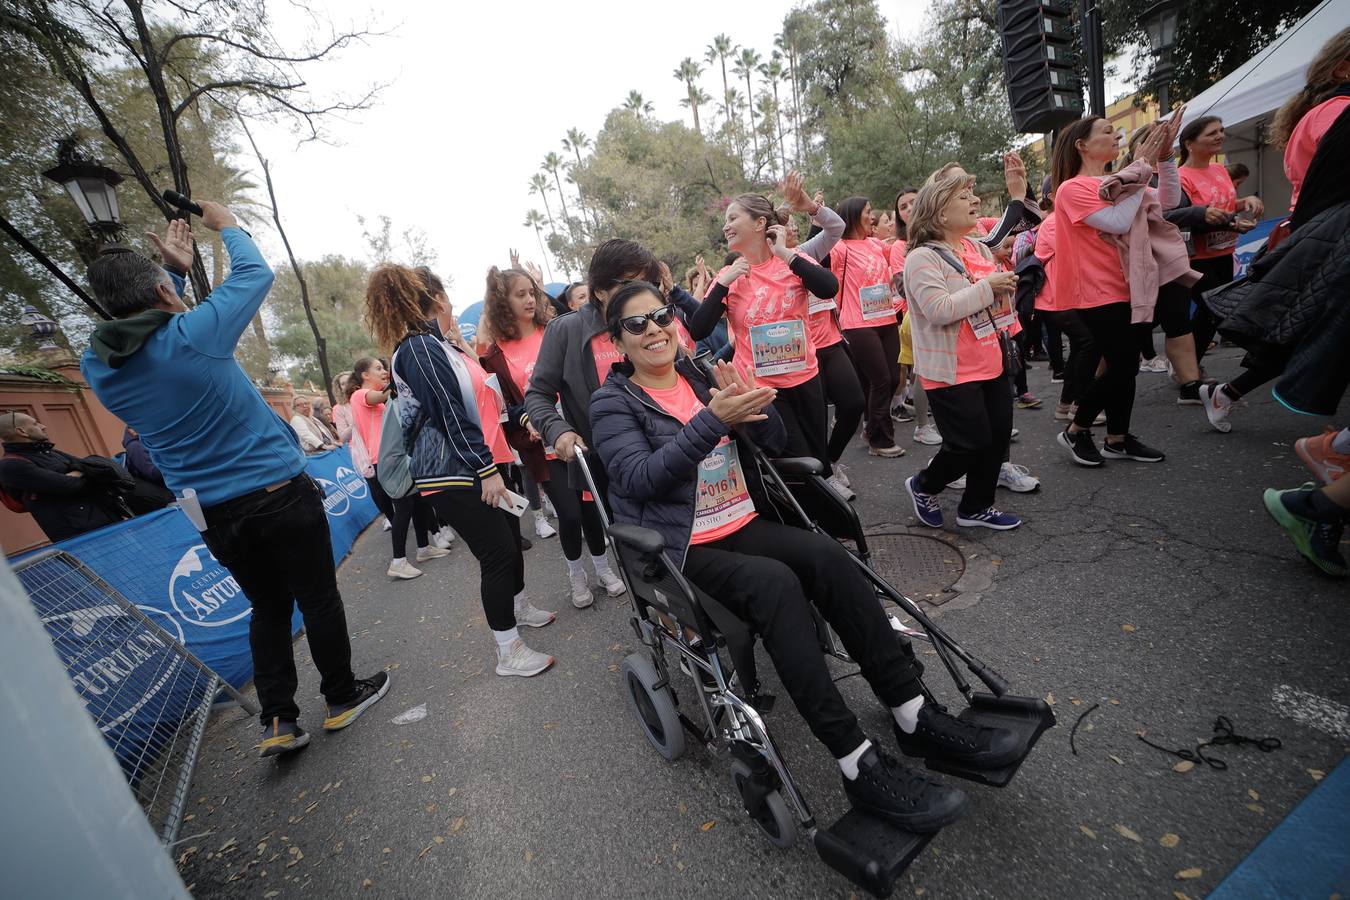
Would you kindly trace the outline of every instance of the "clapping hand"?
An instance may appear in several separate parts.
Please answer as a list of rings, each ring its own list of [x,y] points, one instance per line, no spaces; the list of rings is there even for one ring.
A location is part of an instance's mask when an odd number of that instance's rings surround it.
[[[1027,176],[1025,166],[1019,155],[1015,152],[1009,152],[1003,156],[1005,183],[1011,200],[1024,200],[1027,195]]]
[[[714,369],[714,379],[720,387],[712,389],[712,397],[708,407],[720,421],[728,425],[734,425],[749,422],[762,421],[768,418],[760,411],[776,399],[776,390],[772,388],[756,388],[753,374],[745,375],[724,361],[718,361]]]
[[[162,241],[154,232],[146,231],[146,235],[155,246],[166,266],[180,273],[187,273],[192,266],[194,255],[194,240],[190,226],[186,219],[174,219],[168,222],[165,236]]]

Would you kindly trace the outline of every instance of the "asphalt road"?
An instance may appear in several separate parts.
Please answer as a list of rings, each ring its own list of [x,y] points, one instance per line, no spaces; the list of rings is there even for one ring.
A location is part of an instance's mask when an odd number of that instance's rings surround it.
[[[1075,467],[1055,442],[1048,372],[1041,366],[1030,377],[1047,407],[1015,415],[1021,434],[1012,455],[1044,481],[1037,495],[1000,494],[1000,501],[1027,520],[1018,532],[964,535],[965,552],[996,560],[993,588],[941,612],[944,625],[1027,694],[1053,698],[1059,721],[1007,789],[962,784],[973,798],[968,816],[939,835],[902,878],[896,897],[1200,897],[1213,888],[1346,754],[1350,736],[1331,703],[1350,703],[1348,586],[1322,578],[1301,559],[1261,507],[1260,490],[1306,480],[1291,443],[1324,423],[1290,414],[1266,397],[1244,404],[1229,435],[1212,432],[1197,407],[1177,407],[1166,375],[1141,375],[1134,431],[1169,455],[1164,464],[1110,463],[1098,471]],[[588,611],[571,609],[558,540],[539,541],[527,555],[529,590],[537,605],[559,611],[557,623],[526,635],[532,645],[559,658],[554,670],[533,680],[498,678],[477,594],[477,568],[464,548],[427,565],[424,578],[396,584],[385,577],[389,540],[375,527],[362,538],[340,572],[358,675],[386,668],[394,681],[390,694],[355,726],[334,736],[321,733],[323,707],[305,643],[299,641],[301,722],[315,735],[310,748],[278,763],[254,759],[255,723],[236,710],[217,714],[208,730],[177,855],[185,882],[201,897],[369,896],[374,897],[844,897],[860,894],[819,860],[804,840],[786,852],[773,849],[744,815],[723,757],[695,746],[677,763],[665,763],[644,741],[620,694],[617,666],[636,646],[625,602],[602,598]],[[845,809],[836,766],[784,698],[769,720],[819,821],[830,822]],[[918,446],[900,460],[871,459],[855,446],[847,456],[864,523],[913,523],[900,486],[933,452]],[[1213,748],[1229,768],[1173,771],[1177,759],[1143,745],[1136,731],[1170,747],[1194,746],[1221,714],[1243,735],[1281,738],[1283,748],[1266,754],[1249,745]],[[871,735],[889,745],[888,718],[859,678],[839,684]],[[1208,365],[1220,377],[1236,373],[1238,354],[1223,350]],[[393,717],[425,703],[423,720],[395,726]],[[929,679],[940,695],[956,695],[935,665]],[[1091,704],[1101,704],[1081,723],[1071,752],[1070,729]]]

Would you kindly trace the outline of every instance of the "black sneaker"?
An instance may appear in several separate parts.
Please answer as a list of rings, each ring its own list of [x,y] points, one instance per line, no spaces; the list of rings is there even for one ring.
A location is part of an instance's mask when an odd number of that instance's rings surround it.
[[[1050,382],[1053,384],[1062,384],[1064,380],[1064,376],[1062,371],[1053,371],[1051,377]]]
[[[1179,386],[1177,404],[1180,405],[1201,405],[1202,401],[1199,395],[1199,389],[1202,383],[1199,379],[1185,383]]]
[[[259,752],[259,757],[266,758],[297,750],[307,745],[310,741],[310,736],[295,721],[273,718],[272,723],[263,728],[261,740],[255,747]]]
[[[852,805],[858,810],[885,820],[903,829],[918,833],[934,832],[957,820],[965,811],[969,800],[960,789],[950,787],[906,767],[874,746],[868,749],[859,762],[857,779],[842,778],[845,792]]]
[[[891,407],[890,414],[897,422],[905,423],[914,421],[914,415],[913,408],[902,404],[897,404]]]
[[[926,703],[919,709],[917,726],[913,734],[907,734],[896,724],[894,729],[897,742],[901,751],[909,757],[937,757],[982,768],[995,768],[1015,761],[1020,751],[1019,743],[1013,732],[1000,728],[976,725],[959,719],[937,705]]]
[[[522,535],[519,542],[522,552],[531,550],[533,546],[533,542],[529,539],[523,536]]]
[[[1163,453],[1142,443],[1138,438],[1128,433],[1120,444],[1115,444],[1105,440],[1102,446],[1101,455],[1106,458],[1117,459],[1128,459],[1143,462],[1154,463],[1163,461],[1166,457]]]
[[[362,713],[385,695],[389,689],[390,679],[386,672],[379,672],[368,679],[356,679],[357,694],[347,703],[328,706],[328,716],[323,723],[326,731],[335,731],[346,727],[353,723]]]
[[[1090,431],[1085,429],[1072,435],[1066,427],[1057,437],[1057,441],[1070,452],[1073,459],[1077,464],[1090,467],[1102,466],[1104,462],[1103,456],[1098,452]]]

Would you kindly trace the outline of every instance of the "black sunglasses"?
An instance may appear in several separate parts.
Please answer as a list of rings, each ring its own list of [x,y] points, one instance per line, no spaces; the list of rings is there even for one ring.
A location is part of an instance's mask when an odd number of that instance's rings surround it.
[[[675,308],[673,304],[667,304],[642,315],[627,316],[620,319],[620,324],[623,329],[633,335],[642,335],[647,329],[647,322],[651,321],[661,328],[669,327],[675,319]]]

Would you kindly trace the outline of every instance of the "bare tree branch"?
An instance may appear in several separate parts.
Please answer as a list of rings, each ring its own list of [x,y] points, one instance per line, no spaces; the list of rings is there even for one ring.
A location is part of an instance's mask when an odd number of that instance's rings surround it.
[[[213,91],[234,88],[242,88],[262,93],[297,89],[305,86],[304,82],[286,84],[245,78],[233,80],[211,82],[192,88],[174,108],[172,114],[175,121],[190,107],[199,96]]]

